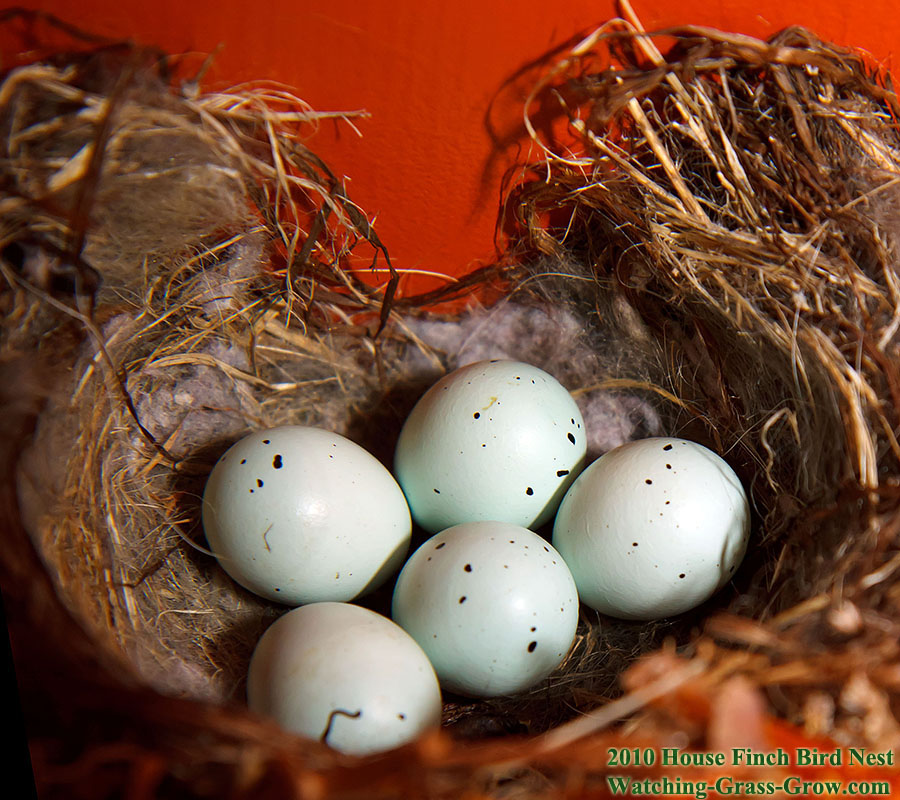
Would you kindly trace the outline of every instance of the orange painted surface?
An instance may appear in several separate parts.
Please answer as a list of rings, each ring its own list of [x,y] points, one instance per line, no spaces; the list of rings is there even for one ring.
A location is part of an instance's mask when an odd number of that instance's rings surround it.
[[[33,0],[24,6],[49,11],[97,33],[157,45],[171,52],[208,52],[223,44],[204,86],[211,89],[247,79],[274,79],[291,85],[314,107],[321,110],[366,109],[372,116],[359,123],[362,139],[346,126],[327,123],[310,144],[338,173],[348,176],[350,196],[367,211],[398,268],[435,271],[458,275],[494,256],[494,231],[502,175],[521,155],[521,104],[529,81],[509,82],[520,68],[566,43],[573,42],[615,14],[611,0],[330,0],[304,3],[292,0],[201,2],[197,0]],[[892,0],[871,0],[863,4],[798,0],[766,0],[732,3],[722,0],[635,0],[635,8],[648,29],[687,23],[704,24],[765,37],[790,24],[804,24],[837,43],[863,47],[888,64],[900,36],[900,17]],[[435,281],[419,279],[405,285],[406,291],[435,287]],[[0,39],[7,64],[11,45],[8,33]]]

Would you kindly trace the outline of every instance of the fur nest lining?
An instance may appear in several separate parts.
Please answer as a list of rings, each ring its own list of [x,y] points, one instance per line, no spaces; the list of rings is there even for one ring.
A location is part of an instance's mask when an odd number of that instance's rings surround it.
[[[900,745],[896,705],[900,682],[900,593],[897,581],[900,484],[897,233],[900,163],[896,97],[862,58],[793,28],[768,43],[696,27],[668,31],[664,56],[633,19],[609,22],[546,70],[527,105],[526,126],[542,154],[507,192],[505,254],[501,263],[426,297],[395,299],[396,274],[364,213],[349,201],[334,174],[303,144],[306,127],[321,118],[281,88],[250,86],[225,94],[194,95],[175,90],[156,55],[119,46],[10,71],[0,86],[2,247],[3,499],[6,541],[0,570],[41,796],[354,797],[564,796],[602,794],[607,745],[774,749],[823,738],[886,749]],[[749,488],[756,517],[751,552],[732,585],[694,614],[646,627],[582,615],[576,647],[547,685],[519,697],[481,703],[447,702],[444,731],[382,758],[352,759],[292,737],[241,709],[239,686],[250,648],[279,610],[236,588],[201,551],[197,499],[214,458],[248,429],[289,422],[320,425],[348,434],[387,462],[402,418],[428,382],[467,356],[525,355],[520,331],[551,343],[540,356],[600,422],[599,450],[631,437],[664,432],[689,436],[724,453]],[[436,314],[430,304],[500,278],[506,297],[497,309]],[[358,279],[359,264],[383,265],[385,281],[377,288]],[[550,124],[562,114],[576,143]]]

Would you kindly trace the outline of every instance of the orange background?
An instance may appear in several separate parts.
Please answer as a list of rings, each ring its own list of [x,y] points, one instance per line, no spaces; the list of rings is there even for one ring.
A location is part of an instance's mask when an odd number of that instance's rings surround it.
[[[372,117],[358,122],[362,138],[345,125],[327,123],[310,144],[340,174],[348,176],[350,196],[371,216],[397,267],[460,274],[494,255],[494,229],[503,172],[521,156],[521,105],[531,77],[508,82],[524,65],[567,43],[572,43],[616,13],[610,0],[391,0],[353,0],[242,2],[194,2],[190,0],[41,0],[24,6],[49,11],[93,32],[160,46],[171,52],[210,51],[223,44],[203,87],[217,88],[246,79],[273,79],[295,86],[299,95],[319,110],[367,109]],[[648,29],[687,23],[705,24],[765,37],[790,24],[804,24],[837,43],[862,47],[889,65],[900,31],[900,17],[892,0],[872,0],[858,4],[812,0],[759,0],[755,2],[635,0],[635,9]],[[417,279],[406,291],[433,287],[435,283]],[[1,40],[9,64],[9,36]]]

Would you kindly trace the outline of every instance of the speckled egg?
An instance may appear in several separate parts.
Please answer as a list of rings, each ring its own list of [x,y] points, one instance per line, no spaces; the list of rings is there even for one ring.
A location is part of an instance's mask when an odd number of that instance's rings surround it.
[[[749,535],[749,504],[739,478],[722,458],[699,444],[679,438],[652,438],[631,442],[609,451],[583,471],[563,500],[554,524],[553,542],[571,569],[582,601],[605,614],[629,620],[649,620],[680,614],[704,602],[732,578],[744,555]]]
[[[578,595],[570,571],[558,553],[543,538],[525,528],[506,522],[472,522],[449,528],[426,541],[407,562],[398,578],[393,598],[392,616],[426,651],[444,688],[469,696],[490,697],[514,693],[529,688],[547,677],[563,661],[574,639],[578,616]]]
[[[248,704],[252,710],[274,718],[287,730],[321,741],[342,752],[360,755],[387,750],[406,744],[440,723],[442,706],[438,680],[424,652],[409,635],[387,618],[355,605],[325,602],[307,605],[284,614],[267,630],[256,647],[248,672]]]
[[[455,524],[481,520],[496,520],[534,528],[551,519],[563,495],[582,467],[587,447],[581,412],[569,392],[548,373],[522,362],[495,360],[474,363],[454,371],[436,383],[421,398],[404,424],[396,449],[395,472],[417,523],[432,533]]]
[[[324,600],[347,601],[377,587],[400,568],[409,546],[412,524],[404,495],[386,468],[362,447],[337,434],[312,427],[286,426],[253,433],[234,444],[217,462],[207,482],[203,496],[202,519],[208,544],[232,579],[265,598],[293,605]]]

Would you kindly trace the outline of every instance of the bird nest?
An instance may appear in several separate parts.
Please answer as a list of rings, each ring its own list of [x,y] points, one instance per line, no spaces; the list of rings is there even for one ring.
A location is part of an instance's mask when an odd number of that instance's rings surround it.
[[[863,57],[791,28],[769,42],[690,26],[646,36],[634,19],[612,21],[570,50],[547,60],[524,111],[537,158],[513,174],[503,209],[503,254],[495,265],[422,297],[396,297],[397,276],[366,214],[349,200],[339,179],[304,143],[321,115],[280,87],[253,85],[214,95],[187,91],[156,53],[109,45],[8,71],[0,85],[2,308],[4,550],[0,570],[41,796],[355,797],[568,796],[603,792],[608,747],[765,750],[827,741],[886,750],[900,745],[896,712],[900,662],[900,441],[898,227],[900,159],[896,96]],[[669,432],[707,443],[727,458],[748,488],[754,516],[750,553],[731,585],[696,612],[652,625],[618,622],[583,611],[574,650],[546,683],[518,697],[476,702],[447,697],[444,729],[398,751],[361,760],[288,735],[243,708],[242,683],[252,645],[282,609],[235,586],[203,550],[198,497],[217,455],[250,429],[288,423],[317,425],[347,434],[387,462],[404,416],[428,382],[473,352],[473,344],[536,361],[562,379],[600,428],[596,450],[641,435]],[[435,303],[489,286],[505,295],[495,309],[436,310]],[[389,588],[364,602],[384,609]]]

